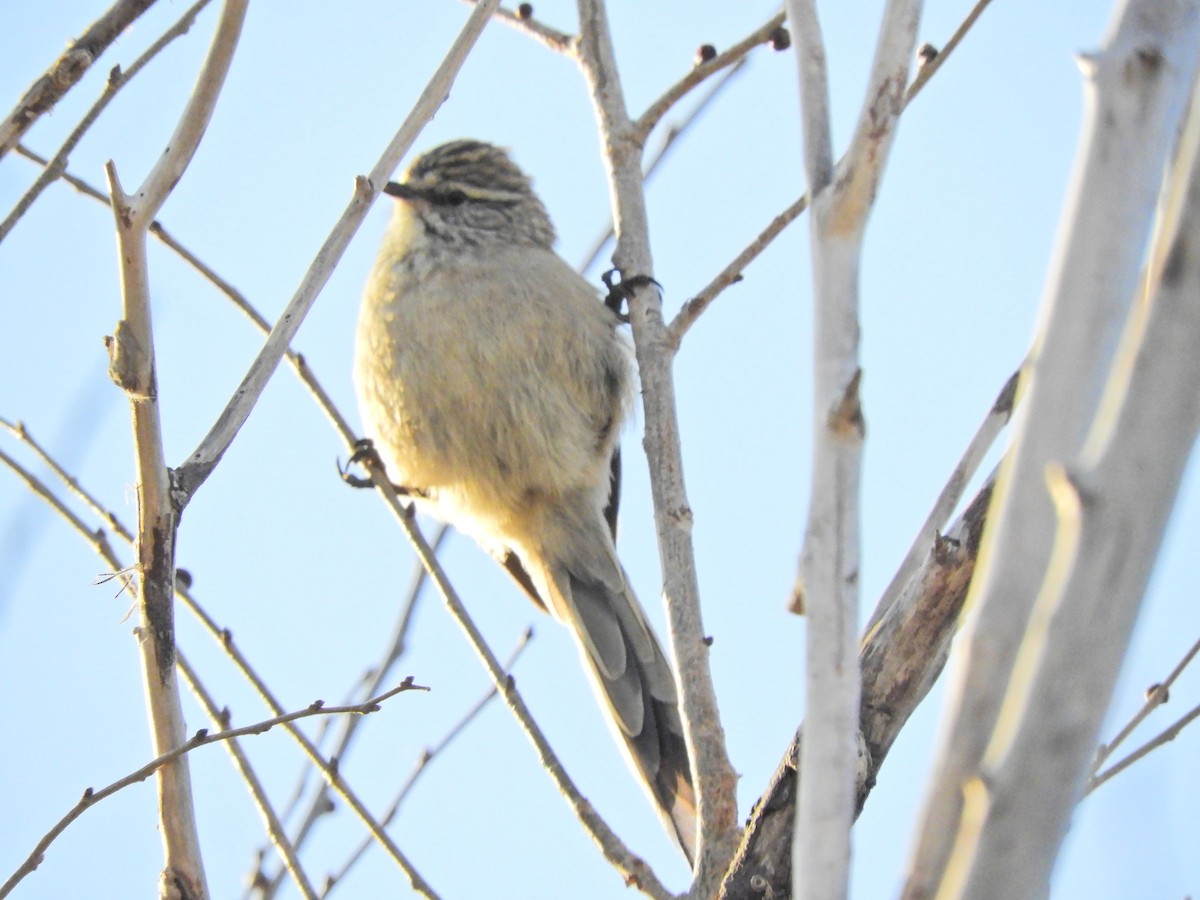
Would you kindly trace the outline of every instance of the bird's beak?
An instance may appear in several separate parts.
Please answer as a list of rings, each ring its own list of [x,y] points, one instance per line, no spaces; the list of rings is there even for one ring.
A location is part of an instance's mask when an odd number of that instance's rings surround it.
[[[406,183],[401,183],[389,181],[383,188],[383,193],[399,199],[408,200],[422,199],[421,193]]]

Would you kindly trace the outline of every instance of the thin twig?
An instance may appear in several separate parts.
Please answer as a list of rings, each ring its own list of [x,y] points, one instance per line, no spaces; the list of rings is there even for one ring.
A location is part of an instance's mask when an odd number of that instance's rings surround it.
[[[555,52],[566,54],[572,53],[575,42],[574,36],[553,28],[539,21],[533,16],[523,16],[500,6],[493,14],[497,20],[534,38]],[[471,6],[478,5],[479,0],[463,0]]]
[[[721,75],[701,99],[681,121],[673,124],[666,131],[657,151],[644,168],[643,178],[648,184],[678,139],[685,134],[698,119],[711,105],[721,92],[744,68],[748,58],[742,57]],[[596,263],[605,247],[613,237],[615,232],[615,226],[611,216],[603,233],[594,243],[585,260],[578,268],[580,272],[586,272]]]
[[[1010,419],[1013,411],[1020,374],[1019,369],[1010,376],[940,493],[908,552],[879,601],[864,630],[869,633],[899,595],[938,538],[941,529],[959,503],[963,492],[997,438]]]
[[[785,14],[780,12],[747,36],[710,60],[698,64],[654,101],[632,125],[630,140],[639,147],[643,146],[653,129],[675,104],[711,75],[740,61],[751,51],[758,46],[772,41],[786,19]]]
[[[1098,748],[1089,777],[1085,793],[1089,793],[1129,764],[1123,760],[1118,769],[1116,765],[1105,772],[1103,777],[1097,775],[1104,763],[1113,753],[1152,712],[1167,701],[1170,689],[1178,678],[1200,651],[1200,640],[1196,641],[1165,679],[1147,690],[1144,703],[1130,720],[1110,742]]]
[[[284,860],[284,864],[296,887],[306,900],[314,900],[316,894],[296,854],[296,849],[288,839],[285,830],[248,758],[236,738],[230,738],[225,745],[262,818],[271,844]],[[222,729],[230,728],[230,717],[228,709],[219,708],[183,654],[177,653],[177,662],[180,672],[189,688],[200,701],[210,719]]]
[[[124,589],[136,593],[136,587],[131,576],[127,574],[125,565],[116,555],[102,529],[93,530],[75,513],[68,507],[39,479],[31,472],[6,453],[0,449],[0,462],[7,466],[34,494],[45,502],[87,541],[121,581]],[[123,530],[125,538],[131,541],[127,531]]]
[[[540,762],[570,805],[585,829],[602,851],[606,859],[623,875],[627,884],[635,886],[657,900],[667,900],[673,896],[662,884],[647,863],[632,852],[600,816],[571,779],[529,710],[515,684],[502,667],[447,578],[437,558],[421,533],[410,510],[405,508],[383,469],[373,460],[367,459],[365,464],[378,491],[401,526],[441,596],[448,610],[462,630],[500,693],[534,746]]]
[[[156,0],[118,0],[88,28],[80,37],[69,43],[68,48],[27,91],[13,111],[0,124],[0,159],[5,155],[42,114],[49,112],[62,97],[81,79],[100,56],[126,29],[133,22],[153,4]]]
[[[0,461],[12,469],[23,482],[67,521],[101,557],[131,592],[136,592],[136,586],[101,530],[93,531],[55,496],[39,479],[1,450]],[[221,628],[198,603],[181,581],[176,581],[175,595],[186,606],[224,650],[238,669],[254,688],[270,711],[277,717],[285,715],[284,708],[237,647],[229,630]],[[339,777],[331,785],[356,813],[364,824],[413,883],[415,888],[428,896],[435,896],[383,829],[373,818],[343,779]],[[289,722],[284,722],[284,727],[306,753],[327,780],[335,768],[317,749],[301,730]],[[115,513],[106,510],[102,517],[115,519]]]
[[[405,652],[408,635],[412,625],[417,604],[428,578],[428,572],[417,562],[392,638],[379,663],[363,680],[363,689],[368,695],[376,691]],[[293,839],[296,848],[302,847],[317,822],[330,808],[328,786],[322,783],[309,801],[307,810]],[[341,760],[346,760],[355,733],[362,719],[345,719],[342,732],[329,756]],[[263,878],[258,886],[263,899],[274,896],[281,884],[285,873],[281,867],[273,876]],[[449,532],[448,527],[443,524],[438,526],[431,542],[433,553],[437,553]],[[301,774],[294,796],[294,805],[303,796],[310,772],[307,767]],[[386,827],[391,816],[385,818],[380,823]]]
[[[905,107],[919,93],[956,48],[992,0],[977,0],[976,4],[969,12],[952,35],[934,58],[920,67],[908,87],[905,99]]]
[[[6,897],[23,878],[38,868],[49,846],[64,830],[90,807],[126,787],[144,780],[199,747],[248,735],[261,734],[279,725],[288,724],[300,719],[317,715],[357,714],[363,715],[378,711],[382,702],[399,693],[411,690],[428,690],[428,688],[414,684],[410,678],[395,688],[362,704],[343,707],[325,707],[318,700],[305,709],[283,714],[251,725],[210,733],[205,729],[201,729],[185,742],[160,755],[135,771],[98,790],[87,788],[75,806],[69,811],[45,834],[22,864],[0,888],[0,898]]]
[[[65,169],[69,155],[118,92],[122,88],[171,41],[189,31],[199,12],[212,0],[197,0],[173,26],[169,29],[126,69],[116,66],[111,72],[102,94],[67,138],[56,153],[45,165],[45,169],[21,198],[0,226],[0,242],[4,239],[24,213],[28,210],[48,185],[54,181]]]
[[[210,475],[242,427],[307,314],[382,188],[420,132],[448,96],[456,75],[500,0],[481,0],[426,86],[413,108],[387,146],[368,176],[357,178],[351,200],[319,250],[297,289],[232,398],[201,443],[176,472],[176,483],[183,506]]]
[[[336,762],[321,753],[311,740],[301,730],[286,722],[285,727],[333,790],[343,799],[409,879],[414,889],[428,897],[437,896],[338,772]],[[282,712],[282,706],[234,643],[232,633],[227,629],[220,628],[202,608],[186,589],[178,588],[177,595],[191,610],[222,647],[254,688],[268,708],[278,715]]]
[[[497,694],[494,683],[443,737],[433,745],[422,750],[412,771],[401,787],[396,797],[380,821],[386,827],[393,821],[405,799],[427,768],[472,722]],[[328,876],[319,896],[323,900],[330,895],[369,848],[370,840],[363,840],[339,869]],[[533,637],[533,628],[528,627],[504,663],[505,672],[511,673],[517,661]]]
[[[1200,705],[1198,705],[1158,735],[1137,749],[1103,772],[1089,779],[1084,794],[1088,794],[1157,748],[1175,739],[1186,726],[1200,717]]]
[[[28,446],[42,463],[48,467],[76,497],[80,499],[94,515],[103,520],[123,539],[131,543],[135,540],[132,535],[114,514],[103,508],[89,492],[82,488],[77,479],[65,471],[55,458],[46,451],[39,442],[34,439],[22,421],[12,422],[0,417],[0,427],[7,431],[15,438]]]
[[[793,221],[808,208],[809,197],[806,193],[781,213],[729,264],[705,287],[686,303],[670,324],[669,335],[673,347],[677,350],[685,334],[716,297],[730,286],[741,281],[744,269]],[[991,0],[978,0],[975,7],[971,10],[935,58],[920,68],[905,94],[905,109],[919,93],[955,50]]]
[[[670,347],[677,352],[686,333],[713,301],[728,287],[742,280],[742,274],[745,268],[769,246],[779,234],[808,208],[808,197],[807,192],[773,219],[764,230],[698,293],[684,304],[669,325],[667,335]]]

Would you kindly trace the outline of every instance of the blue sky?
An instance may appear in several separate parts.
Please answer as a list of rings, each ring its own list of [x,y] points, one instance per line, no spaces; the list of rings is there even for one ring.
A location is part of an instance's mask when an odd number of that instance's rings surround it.
[[[999,0],[903,118],[868,234],[862,282],[865,417],[863,616],[869,612],[960,453],[1030,341],[1082,116],[1082,83],[1071,55],[1100,45],[1110,10],[1085,0]],[[690,331],[674,366],[705,621],[743,816],[757,797],[803,715],[803,621],[785,613],[809,495],[811,274],[805,220],[801,218]],[[252,3],[238,55],[204,144],[159,219],[271,318],[279,314],[348,198],[353,178],[371,167],[466,17],[466,6],[444,0],[324,2]],[[195,575],[195,593],[289,708],[341,700],[384,649],[414,564],[400,531],[374,496],[341,486],[333,462],[345,449],[292,374],[280,370],[220,467],[183,516],[178,561]],[[0,782],[0,873],[7,875],[85,787],[105,785],[150,757],[128,598],[96,580],[104,564],[9,476],[0,474],[0,691],[7,708]],[[121,309],[109,211],[58,184],[0,245],[0,416],[20,420],[131,526],[133,460],[126,403],[106,377],[103,343]],[[507,711],[495,704],[430,768],[391,831],[423,874],[445,897],[620,898],[629,893],[573,821]],[[794,57],[762,49],[676,148],[647,191],[656,274],[672,314],[803,190]],[[570,261],[580,260],[608,219],[608,200],[588,93],[572,62],[493,22],[416,150],[467,135],[505,144],[536,181]],[[495,650],[505,656],[529,623],[537,635],[515,670],[518,683],[573,777],[612,825],[677,890],[687,874],[606,734],[566,632],[536,612],[471,542],[452,536],[442,560]],[[1179,897],[1200,892],[1198,732],[1190,731],[1082,803],[1055,877],[1056,897]],[[178,465],[203,437],[258,350],[259,334],[191,270],[155,244],[150,261],[167,460]],[[433,594],[422,599],[408,651],[396,671],[434,689],[397,698],[368,720],[342,769],[374,810],[383,810],[424,746],[435,743],[486,687],[486,676]],[[149,894],[161,862],[149,782],[107,800],[70,827],[16,897],[81,896],[112,898]],[[127,87],[71,157],[71,171],[102,186],[104,161],[113,158],[127,188],[140,181],[170,135],[216,21],[215,8]],[[687,69],[699,44],[730,45],[773,14],[771,4],[612,3],[612,26],[630,109],[641,110]],[[1196,483],[1187,478],[1110,717],[1123,722],[1199,634]],[[854,897],[894,896],[936,736],[940,690],[919,711],[892,751],[855,833]],[[357,423],[349,371],[358,298],[388,216],[381,198],[294,342],[342,409]],[[221,748],[191,756],[212,896],[235,897],[263,832]],[[0,103],[10,104],[106,3],[62,0],[51,17],[0,4]],[[854,123],[882,3],[821,4],[839,150]],[[649,492],[637,418],[628,429],[620,554],[653,622],[663,625]],[[49,155],[98,94],[111,65],[127,65],[187,6],[159,2],[26,140]],[[239,725],[268,715],[211,639],[181,612],[179,644]],[[289,795],[302,757],[282,732],[244,742],[274,797]],[[342,809],[322,822],[308,858],[317,881],[356,844],[362,831]],[[340,888],[341,896],[407,895],[405,881],[374,849]],[[930,2],[920,37],[940,46],[972,4]],[[37,172],[12,154],[0,163],[0,205],[6,213]],[[1153,721],[1164,725],[1196,702],[1200,677],[1192,673]],[[538,17],[572,31],[574,3],[541,0]],[[1,436],[4,450],[30,463],[28,452]],[[189,697],[189,726],[209,725]]]

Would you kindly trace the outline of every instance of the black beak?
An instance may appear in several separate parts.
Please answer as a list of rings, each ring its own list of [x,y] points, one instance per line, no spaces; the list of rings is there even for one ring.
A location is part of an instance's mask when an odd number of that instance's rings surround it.
[[[421,193],[407,184],[389,181],[383,188],[383,193],[400,199],[409,200],[421,198]]]

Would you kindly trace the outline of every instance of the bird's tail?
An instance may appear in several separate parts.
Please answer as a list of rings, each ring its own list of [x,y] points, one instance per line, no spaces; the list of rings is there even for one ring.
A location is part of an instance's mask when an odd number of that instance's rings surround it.
[[[670,665],[626,579],[599,511],[590,514],[579,507],[552,516],[556,521],[542,523],[539,546],[520,554],[553,616],[572,629],[594,685],[628,759],[650,793],[668,830],[673,833],[689,862],[694,862],[696,837],[696,801],[690,765],[681,722],[676,684]]]

